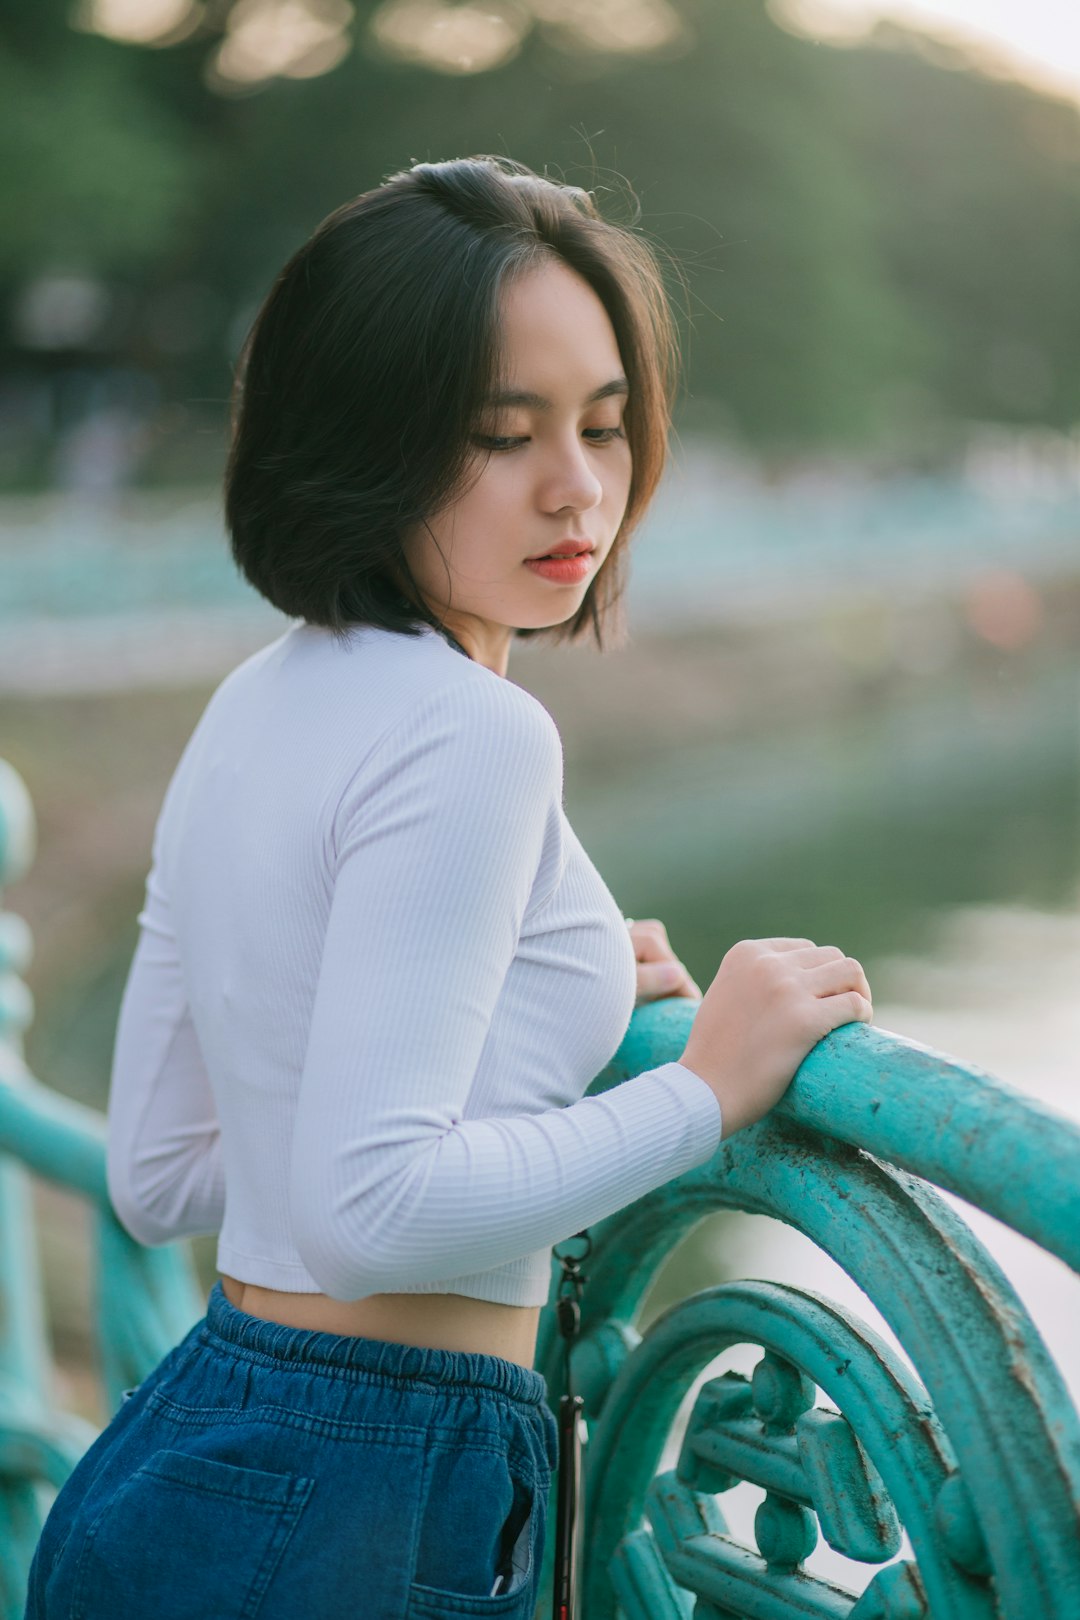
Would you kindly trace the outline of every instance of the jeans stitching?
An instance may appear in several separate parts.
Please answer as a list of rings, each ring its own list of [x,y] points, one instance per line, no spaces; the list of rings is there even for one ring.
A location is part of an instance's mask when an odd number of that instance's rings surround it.
[[[283,1429],[298,1430],[318,1438],[336,1440],[346,1444],[389,1443],[399,1448],[425,1449],[432,1434],[454,1438],[460,1444],[460,1429],[419,1425],[360,1423],[351,1423],[345,1420],[316,1418],[290,1409],[257,1403],[226,1408],[215,1406],[183,1406],[156,1390],[147,1405],[179,1427],[232,1428],[259,1422],[268,1422]]]
[[[274,1529],[259,1571],[252,1583],[244,1609],[245,1620],[253,1620],[260,1606],[302,1514],[315,1488],[316,1480],[298,1478],[287,1507],[276,1515]]]
[[[155,1465],[160,1454],[154,1454],[135,1472],[145,1474],[176,1489],[191,1492],[199,1496],[214,1496],[243,1503],[249,1502],[261,1507],[290,1511],[294,1494],[302,1489],[308,1496],[315,1480],[304,1476],[274,1476],[279,1478],[288,1477],[294,1482],[285,1500],[274,1494],[260,1495],[250,1492],[240,1496],[236,1491],[201,1480],[197,1483],[184,1479],[179,1479],[165,1469]],[[200,1457],[194,1460],[214,1462],[218,1460]],[[244,1468],[245,1472],[273,1472]]]
[[[177,1425],[185,1427],[234,1427],[257,1422],[264,1422],[347,1443],[379,1442],[422,1449],[445,1442],[453,1448],[507,1455],[507,1445],[463,1437],[460,1425],[431,1423],[410,1425],[396,1424],[354,1423],[344,1419],[316,1418],[291,1408],[264,1401],[227,1407],[213,1405],[197,1406],[180,1403],[157,1388],[149,1396],[148,1407],[159,1411]],[[514,1444],[509,1453],[538,1472],[536,1456]],[[548,1459],[547,1443],[541,1442],[538,1447],[539,1454]],[[550,1463],[545,1472],[550,1475]]]

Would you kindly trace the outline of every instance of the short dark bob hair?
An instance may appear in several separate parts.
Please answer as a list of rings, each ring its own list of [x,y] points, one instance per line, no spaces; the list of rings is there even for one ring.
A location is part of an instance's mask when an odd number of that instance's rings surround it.
[[[501,291],[507,279],[554,260],[572,268],[596,291],[611,321],[630,387],[625,426],[632,457],[631,485],[623,524],[575,615],[560,624],[515,632],[573,641],[591,627],[597,646],[626,639],[622,611],[627,542],[663,476],[679,364],[678,335],[654,248],[632,229],[601,218],[591,192],[553,181],[506,157],[480,155],[441,162],[419,162],[332,212],[281,270],[254,321],[238,360],[225,488],[225,514],[234,558],[246,578],[283,613],[342,633],[366,623],[411,634],[440,623],[419,592],[402,550],[401,535],[450,504],[464,488],[484,399],[499,386]]]

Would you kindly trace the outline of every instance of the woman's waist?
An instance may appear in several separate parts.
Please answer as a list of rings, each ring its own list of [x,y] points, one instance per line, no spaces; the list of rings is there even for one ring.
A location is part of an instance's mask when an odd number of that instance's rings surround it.
[[[353,1301],[340,1301],[320,1293],[290,1293],[243,1282],[222,1272],[222,1287],[231,1304],[250,1315],[296,1327],[343,1335],[372,1338],[436,1349],[484,1353],[533,1368],[540,1307],[510,1305],[456,1294],[424,1293],[380,1293]]]

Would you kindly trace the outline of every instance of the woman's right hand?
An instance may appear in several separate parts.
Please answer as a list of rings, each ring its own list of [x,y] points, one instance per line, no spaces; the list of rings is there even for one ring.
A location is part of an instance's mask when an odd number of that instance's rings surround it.
[[[761,1118],[780,1098],[805,1056],[822,1037],[841,1025],[855,1021],[872,1022],[873,1012],[870,988],[860,963],[833,946],[818,946],[806,939],[777,938],[739,941],[727,952],[699,1007],[680,1062],[710,1085],[721,1107],[723,1138]]]

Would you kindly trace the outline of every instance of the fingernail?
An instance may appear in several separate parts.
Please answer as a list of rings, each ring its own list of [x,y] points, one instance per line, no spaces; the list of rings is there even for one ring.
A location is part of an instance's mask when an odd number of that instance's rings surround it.
[[[661,982],[664,986],[669,988],[673,987],[681,981],[683,974],[682,968],[677,963],[667,963],[662,965],[660,975]]]

